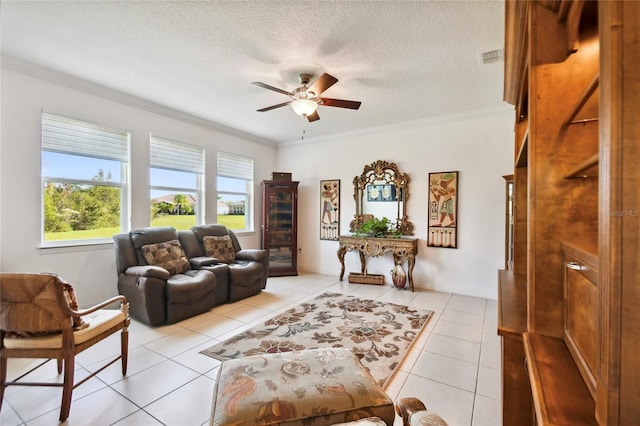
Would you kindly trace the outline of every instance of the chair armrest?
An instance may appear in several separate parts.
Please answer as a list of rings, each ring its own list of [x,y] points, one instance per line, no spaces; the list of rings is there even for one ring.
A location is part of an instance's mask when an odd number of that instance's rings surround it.
[[[436,426],[448,426],[445,420],[435,413],[427,409],[423,403],[418,398],[410,397],[406,397],[397,400],[395,405],[397,414],[401,416],[403,421],[403,426],[416,426],[426,424]]]
[[[63,310],[66,314],[76,316],[82,316],[87,315],[113,304],[119,302],[120,304],[120,309],[124,311],[128,317],[128,301],[126,297],[122,295],[119,295],[99,303],[86,309],[77,310],[73,310],[67,307],[68,306],[63,306]]]
[[[142,277],[152,277],[167,281],[166,280],[170,278],[170,273],[165,269],[157,266],[148,265],[144,266],[134,266],[130,267],[125,270],[125,274],[130,275]]]
[[[191,266],[195,268],[199,268],[205,266],[209,266],[217,264],[221,263],[220,262],[217,258],[213,257],[200,256],[198,257],[194,257],[189,259]]]
[[[244,260],[261,262],[266,256],[266,250],[262,249],[244,249],[237,251],[235,256],[237,259]]]

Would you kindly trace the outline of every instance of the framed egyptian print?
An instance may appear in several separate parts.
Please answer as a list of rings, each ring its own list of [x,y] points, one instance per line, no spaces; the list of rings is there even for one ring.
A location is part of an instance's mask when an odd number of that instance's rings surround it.
[[[458,218],[457,214],[458,196],[458,171],[447,172],[429,173],[429,177],[428,182],[429,186],[428,203],[428,218],[427,245],[431,247],[457,248],[457,234]]]
[[[321,208],[320,231],[320,240],[339,240],[340,225],[340,180],[321,180],[320,185],[320,202]]]

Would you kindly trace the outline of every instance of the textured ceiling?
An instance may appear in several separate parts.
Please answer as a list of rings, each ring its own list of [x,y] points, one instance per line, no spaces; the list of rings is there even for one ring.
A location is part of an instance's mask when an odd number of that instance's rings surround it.
[[[503,62],[481,65],[479,53],[503,48],[504,3],[500,1],[268,1],[2,1],[0,8],[2,23],[2,53],[6,63],[15,59],[76,77],[191,114],[264,140],[278,142],[299,140],[304,130],[308,139],[448,115],[502,107]],[[307,72],[317,76],[326,71],[340,80],[323,94],[327,97],[362,101],[359,111],[319,106],[320,121],[308,123],[287,107],[261,113],[255,109],[287,101],[287,96],[249,84],[258,81],[287,90],[298,88],[297,74]]]

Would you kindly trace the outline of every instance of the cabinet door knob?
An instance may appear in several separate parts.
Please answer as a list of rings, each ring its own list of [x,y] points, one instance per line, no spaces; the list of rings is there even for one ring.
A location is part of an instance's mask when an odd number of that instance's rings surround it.
[[[588,267],[578,264],[580,263],[575,262],[571,261],[573,262],[568,262],[566,263],[566,267],[573,270],[586,270],[587,268]]]

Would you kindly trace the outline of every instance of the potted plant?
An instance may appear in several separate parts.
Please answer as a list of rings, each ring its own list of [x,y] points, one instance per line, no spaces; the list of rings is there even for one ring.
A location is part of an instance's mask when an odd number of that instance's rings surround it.
[[[362,223],[360,230],[362,234],[377,237],[385,237],[390,232],[390,228],[391,222],[386,216],[380,219],[375,217]]]

